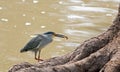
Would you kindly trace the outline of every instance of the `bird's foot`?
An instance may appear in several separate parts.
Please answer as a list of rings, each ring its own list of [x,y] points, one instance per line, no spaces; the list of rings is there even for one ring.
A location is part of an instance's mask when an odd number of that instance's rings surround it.
[[[37,60],[39,59],[35,57],[35,60]]]
[[[38,59],[38,63],[40,61],[45,61],[42,59]]]
[[[42,59],[38,59],[38,62],[43,61],[45,60]]]
[[[35,60],[39,61],[37,62],[44,61],[44,60],[39,58],[35,58]]]

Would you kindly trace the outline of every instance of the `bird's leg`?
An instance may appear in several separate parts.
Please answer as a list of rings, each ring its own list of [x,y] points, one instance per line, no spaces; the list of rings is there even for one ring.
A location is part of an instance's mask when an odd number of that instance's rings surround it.
[[[40,56],[41,50],[39,50],[38,55],[38,62],[40,61],[44,61],[41,59],[40,60]]]
[[[36,58],[37,54],[37,51],[35,51],[35,56],[35,60],[38,60],[37,56]]]

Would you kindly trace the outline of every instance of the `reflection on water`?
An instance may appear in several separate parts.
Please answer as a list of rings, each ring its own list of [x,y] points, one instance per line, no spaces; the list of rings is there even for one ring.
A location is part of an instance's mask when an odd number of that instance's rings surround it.
[[[111,23],[117,13],[117,7],[120,1],[118,0],[46,0],[10,0],[4,1],[6,0],[1,0],[0,3],[0,34],[1,32],[0,39],[0,60],[1,58],[0,65],[0,72],[6,72],[9,68],[11,66],[17,63],[23,62],[26,61],[31,63],[35,63],[34,57],[32,53],[30,52],[24,53],[20,53],[19,50],[32,38],[34,34],[42,33],[48,31],[55,31],[56,33],[60,33],[64,34],[69,37],[69,40],[66,40],[58,38],[54,38],[54,42],[49,45],[42,50],[41,56],[44,60],[45,59],[52,57],[63,55],[75,49],[78,45],[85,40],[97,35],[106,30]]]
[[[93,12],[115,12],[116,10],[111,9],[107,8],[95,7],[87,7],[75,6],[69,6],[68,9],[74,11],[84,11],[88,12],[86,11]]]

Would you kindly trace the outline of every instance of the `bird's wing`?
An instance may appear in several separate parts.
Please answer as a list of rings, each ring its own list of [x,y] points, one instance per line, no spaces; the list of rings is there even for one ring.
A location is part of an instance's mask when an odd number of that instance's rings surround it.
[[[42,39],[42,37],[43,36],[39,35],[33,38],[25,45],[24,49],[28,50],[27,51],[37,48],[40,43]]]

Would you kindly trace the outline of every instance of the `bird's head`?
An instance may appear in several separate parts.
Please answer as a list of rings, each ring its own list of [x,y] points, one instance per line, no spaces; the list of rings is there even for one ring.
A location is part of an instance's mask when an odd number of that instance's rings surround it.
[[[68,39],[68,37],[64,35],[60,34],[55,34],[57,33],[53,32],[50,31],[43,34],[48,35],[52,35],[53,37],[57,37],[64,38]]]

